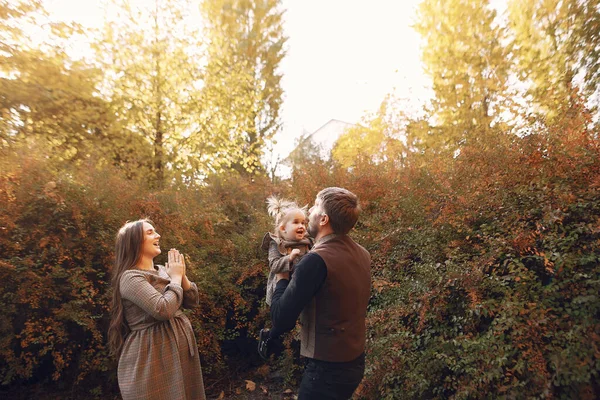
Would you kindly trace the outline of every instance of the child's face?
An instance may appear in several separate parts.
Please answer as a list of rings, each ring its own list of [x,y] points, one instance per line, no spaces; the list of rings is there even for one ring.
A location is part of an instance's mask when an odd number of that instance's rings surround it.
[[[288,216],[287,221],[284,225],[280,226],[281,234],[282,237],[287,240],[299,240],[303,239],[306,233],[306,218],[304,214],[300,210],[292,212],[292,215]]]

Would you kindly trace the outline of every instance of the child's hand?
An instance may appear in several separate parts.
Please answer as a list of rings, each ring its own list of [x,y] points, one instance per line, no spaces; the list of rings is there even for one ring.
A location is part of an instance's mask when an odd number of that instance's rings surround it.
[[[289,256],[290,258],[290,262],[293,262],[296,257],[300,255],[300,250],[298,249],[293,249],[290,254]]]

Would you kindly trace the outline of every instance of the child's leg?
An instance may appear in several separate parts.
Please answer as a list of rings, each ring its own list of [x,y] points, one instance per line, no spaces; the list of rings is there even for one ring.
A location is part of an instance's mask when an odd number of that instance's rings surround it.
[[[273,326],[269,332],[269,338],[272,339],[276,339],[280,337],[284,332],[278,329],[276,328],[278,327]]]

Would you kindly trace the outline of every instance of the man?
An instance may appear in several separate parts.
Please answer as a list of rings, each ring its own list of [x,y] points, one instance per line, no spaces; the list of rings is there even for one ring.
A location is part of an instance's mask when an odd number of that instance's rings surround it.
[[[364,248],[356,243],[347,235],[357,222],[360,211],[357,196],[345,189],[330,186],[317,194],[314,206],[309,211],[308,231],[315,240],[315,245],[296,267],[290,281],[288,273],[277,274],[277,282],[271,305],[271,316],[274,327],[280,332],[293,329],[299,315],[301,327],[301,355],[308,358],[299,391],[299,399],[349,399],[362,380],[365,366],[366,313],[370,295],[371,278],[370,273],[370,255]],[[263,352],[268,349],[268,339],[261,334],[262,344],[258,346]]]

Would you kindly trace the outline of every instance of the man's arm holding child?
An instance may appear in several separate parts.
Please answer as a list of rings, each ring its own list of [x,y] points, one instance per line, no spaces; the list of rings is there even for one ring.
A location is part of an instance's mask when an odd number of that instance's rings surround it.
[[[324,261],[317,253],[307,253],[296,266],[291,280],[289,280],[289,274],[279,274],[279,278],[273,296],[271,306],[271,318],[274,326],[283,331],[288,331],[294,328],[297,319],[304,308],[321,288],[327,276],[327,269]]]

